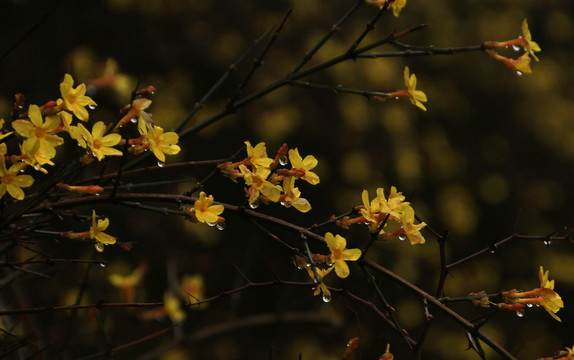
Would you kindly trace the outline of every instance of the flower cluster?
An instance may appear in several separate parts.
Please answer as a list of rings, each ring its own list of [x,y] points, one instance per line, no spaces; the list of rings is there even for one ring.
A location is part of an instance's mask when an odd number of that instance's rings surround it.
[[[373,200],[369,200],[368,190],[364,190],[362,194],[363,205],[358,207],[360,215],[352,218],[348,216],[339,219],[336,223],[340,226],[347,228],[353,224],[367,224],[372,234],[378,233],[378,238],[385,240],[397,237],[401,240],[409,239],[412,245],[425,243],[425,239],[419,231],[427,225],[423,222],[415,225],[415,213],[409,202],[405,202],[405,197],[392,185],[388,200],[385,196],[383,187],[376,190],[377,195]]]
[[[530,65],[532,59],[539,62],[539,60],[535,53],[541,51],[540,45],[533,41],[526,19],[524,19],[522,25],[522,33],[515,39],[501,42],[493,41],[485,42],[484,47],[490,56],[499,61],[512,70],[517,72],[519,75],[532,72]],[[493,49],[500,48],[507,48],[511,47],[515,50],[523,49],[524,53],[516,59],[506,57],[499,54]]]
[[[313,265],[304,260],[306,259],[296,256],[294,260],[298,268],[302,269],[306,269],[311,279],[318,284],[313,295],[323,294],[323,300],[328,303],[332,297],[329,290],[322,280],[334,269],[337,276],[342,279],[347,278],[350,274],[349,266],[346,261],[357,261],[361,256],[363,252],[359,249],[346,249],[347,242],[344,237],[327,232],[324,237],[330,253],[329,255],[313,254]],[[317,266],[323,264],[327,267],[323,267]]]
[[[279,202],[286,207],[293,207],[302,212],[307,212],[312,208],[307,199],[301,197],[301,192],[295,185],[296,180],[304,180],[312,185],[318,184],[320,180],[317,174],[311,171],[317,166],[318,162],[314,156],[309,155],[304,158],[300,155],[298,149],[288,149],[287,145],[283,145],[278,151],[276,156],[273,160],[267,156],[266,145],[262,142],[253,147],[250,142],[246,140],[247,152],[247,157],[241,161],[233,163],[227,162],[219,165],[218,167],[224,175],[236,181],[238,178],[242,178],[247,186],[246,191],[249,205],[253,208],[257,208],[260,202]],[[291,168],[279,168],[279,166],[285,166],[290,162]]]

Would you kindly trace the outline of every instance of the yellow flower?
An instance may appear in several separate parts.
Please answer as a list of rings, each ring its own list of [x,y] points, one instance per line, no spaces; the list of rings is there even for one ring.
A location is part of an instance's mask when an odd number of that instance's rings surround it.
[[[0,141],[13,133],[14,132],[9,132],[7,133],[1,134],[0,132]],[[0,119],[0,129],[2,129],[4,125],[4,119]]]
[[[30,121],[24,120],[16,120],[11,124],[18,134],[26,138],[23,144],[23,151],[25,155],[31,158],[35,158],[39,164],[46,164],[50,159],[54,157],[56,152],[55,147],[63,144],[63,139],[51,133],[57,129],[60,123],[59,117],[47,117],[44,123],[41,113],[38,106],[34,105],[30,105],[28,112]]]
[[[398,17],[402,8],[404,8],[407,0],[396,0],[392,2],[391,6],[393,10],[393,16]],[[384,5],[389,1],[387,0],[365,0],[366,3],[374,5],[379,7],[379,9],[382,9]]]
[[[147,270],[147,264],[143,263],[135,269],[128,275],[124,276],[117,274],[111,274],[109,277],[109,282],[114,286],[118,288],[123,290],[125,298],[127,302],[134,302],[135,298],[134,294],[136,286],[140,284],[143,276]]]
[[[224,205],[212,205],[214,199],[212,195],[206,196],[205,192],[201,191],[199,199],[195,201],[194,206],[194,213],[197,220],[203,223],[208,223],[212,224],[217,223],[219,219],[219,215],[224,211]]]
[[[408,96],[412,104],[415,105],[425,111],[426,111],[426,107],[421,102],[427,102],[427,97],[425,93],[419,90],[416,90],[417,80],[415,74],[409,75],[409,69],[407,65],[404,70],[404,81],[408,91]]]
[[[390,352],[390,344],[387,344],[386,352],[380,356],[379,360],[392,360],[394,359],[394,355],[391,353]]]
[[[85,107],[88,106],[92,107],[97,105],[89,96],[85,96],[86,90],[86,85],[82,83],[77,88],[73,89],[73,83],[74,81],[71,75],[65,74],[64,80],[60,85],[60,89],[63,100],[64,108],[73,113],[79,120],[86,121],[89,119],[89,114]]]
[[[488,54],[495,59],[501,62],[510,69],[517,72],[519,75],[524,74],[528,74],[533,73],[530,66],[531,60],[527,53],[523,54],[523,55],[516,59],[511,59],[500,55],[492,50],[487,50]]]
[[[327,303],[331,298],[331,294],[329,290],[323,281],[327,274],[328,274],[334,269],[331,267],[327,269],[323,269],[316,267],[315,269],[320,279],[316,279],[315,274],[309,265],[306,269],[309,275],[312,280],[318,280],[319,284],[314,292],[314,297],[322,293],[323,294],[323,298]]]
[[[260,194],[264,196],[268,201],[277,202],[280,198],[282,188],[278,185],[274,185],[266,180],[270,173],[269,169],[262,167],[257,168],[255,173],[251,172],[245,165],[240,165],[239,168],[244,178],[246,185],[250,186],[248,190],[249,196],[249,204],[251,205],[255,204]]]
[[[522,34],[519,38],[523,40],[521,44],[528,54],[533,57],[536,61],[540,61],[535,54],[535,52],[540,52],[541,50],[540,46],[536,42],[532,41],[532,36],[529,29],[526,18],[524,19],[522,25]]]
[[[311,207],[310,203],[304,198],[300,198],[301,193],[298,188],[294,187],[295,178],[292,176],[287,176],[283,181],[283,188],[285,193],[282,197],[282,204],[287,208],[292,206],[301,212],[305,213],[309,211]]]
[[[516,290],[507,291],[502,293],[506,303],[511,304],[517,304],[538,305],[543,306],[546,311],[557,321],[562,321],[555,313],[564,307],[563,301],[559,295],[554,290],[554,280],[548,280],[549,271],[544,272],[543,267],[540,266],[539,274],[540,284],[541,282],[540,288],[524,292],[520,292]]]
[[[412,245],[419,244],[425,244],[425,239],[419,231],[427,225],[423,222],[419,224],[415,225],[414,223],[415,219],[415,215],[414,210],[408,203],[403,203],[403,206],[401,210],[401,217],[402,229]]]
[[[289,157],[293,170],[296,170],[302,174],[297,176],[297,177],[307,181],[314,186],[320,182],[319,176],[310,170],[316,167],[318,163],[317,159],[314,156],[310,155],[307,156],[303,159],[300,155],[297,148],[294,149],[290,149],[288,153]]]
[[[98,220],[96,216],[95,210],[93,210],[92,217],[92,225],[90,228],[90,238],[97,241],[96,245],[96,250],[102,253],[103,249],[102,244],[110,245],[116,243],[116,238],[105,233],[103,231],[107,229],[109,225],[109,219],[105,218],[102,220]]]
[[[120,135],[116,133],[109,134],[104,136],[106,129],[106,127],[102,121],[98,121],[93,125],[91,134],[82,124],[78,124],[83,138],[85,140],[85,144],[89,147],[91,151],[97,158],[99,162],[106,156],[123,156],[122,152],[111,147],[120,143],[122,139]],[[82,142],[78,141],[80,145],[84,146]]]
[[[173,295],[168,291],[164,296],[164,309],[166,313],[169,317],[174,323],[180,323],[184,321],[186,317],[186,313],[181,308],[180,301],[177,297]]]
[[[170,132],[164,133],[164,131],[161,127],[146,123],[147,122],[140,117],[138,124],[138,130],[147,140],[149,144],[149,147],[159,161],[165,162],[165,154],[172,155],[178,154],[181,149],[177,144],[179,140],[178,134],[174,132]]]
[[[244,141],[247,148],[248,159],[250,164],[256,169],[260,167],[268,168],[273,163],[273,159],[267,157],[266,146],[264,142],[259,143],[254,148],[249,141]]]
[[[185,298],[189,300],[190,303],[193,303],[204,300],[204,281],[203,276],[198,274],[199,275],[188,275],[183,277],[180,284],[179,289],[180,295]],[[198,308],[198,306],[195,306],[191,308]]]
[[[24,163],[20,162],[11,165],[9,169],[6,169],[5,160],[4,155],[0,155],[0,175],[1,179],[0,190],[0,198],[4,196],[7,191],[14,199],[23,200],[25,195],[21,188],[30,187],[34,181],[33,177],[29,175],[19,175],[20,171],[26,166]]]
[[[339,235],[333,236],[333,234],[328,231],[325,235],[325,240],[331,253],[329,259],[330,263],[334,264],[335,271],[338,277],[345,278],[349,276],[349,268],[345,261],[355,261],[359,259],[362,253],[360,249],[346,249],[346,239]]]

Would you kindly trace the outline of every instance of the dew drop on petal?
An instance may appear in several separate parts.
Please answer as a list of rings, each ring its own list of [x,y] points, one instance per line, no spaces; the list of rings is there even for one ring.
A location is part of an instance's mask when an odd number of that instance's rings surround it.
[[[516,311],[516,315],[521,318],[525,316],[525,311],[524,309],[520,309]]]
[[[157,162],[157,166],[159,167],[163,167],[165,164],[163,161],[159,160]]]
[[[256,198],[256,200],[249,204],[249,205],[252,209],[256,209],[259,205],[259,202]]]
[[[283,166],[287,165],[288,161],[287,155],[286,157],[285,155],[280,158],[279,163]]]
[[[322,300],[326,303],[329,303],[331,300],[331,295],[329,294],[325,294],[325,292],[322,296]]]
[[[96,105],[88,105],[88,107],[92,110],[96,109]]]
[[[98,243],[94,245],[96,250],[96,251],[101,252],[105,251],[104,250],[104,247],[102,243]]]

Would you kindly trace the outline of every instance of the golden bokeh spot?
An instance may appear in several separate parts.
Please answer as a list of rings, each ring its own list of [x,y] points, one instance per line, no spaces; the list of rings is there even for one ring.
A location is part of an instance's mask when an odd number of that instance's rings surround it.
[[[500,174],[488,174],[481,179],[479,183],[479,194],[482,200],[490,204],[499,204],[504,202],[508,199],[510,187],[508,179],[504,176]]]
[[[436,202],[440,212],[443,223],[447,225],[452,232],[458,235],[464,235],[472,233],[476,228],[478,221],[477,208],[474,200],[468,190],[461,186],[455,185],[446,188],[439,192]]]

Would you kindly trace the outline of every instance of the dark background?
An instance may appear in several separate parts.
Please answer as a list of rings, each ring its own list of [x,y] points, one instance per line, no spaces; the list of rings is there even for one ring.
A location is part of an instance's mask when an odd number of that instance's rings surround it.
[[[406,64],[417,75],[419,88],[428,94],[427,113],[406,101],[372,102],[363,97],[299,88],[282,88],[182,142],[182,152],[167,162],[227,158],[247,141],[266,142],[270,157],[283,142],[319,159],[320,186],[299,186],[314,208],[306,216],[277,206],[260,206],[260,210],[307,227],[360,204],[361,191],[394,185],[410,199],[419,217],[439,232],[450,231],[447,256],[451,262],[488,246],[516,230],[526,235],[566,234],[573,219],[574,112],[571,63],[574,28],[571,1],[409,1],[398,19],[386,13],[365,43],[386,37],[390,32],[425,23],[430,26],[402,40],[410,44],[441,47],[477,45],[487,40],[507,40],[518,37],[522,20],[527,17],[534,40],[542,47],[539,63],[532,63],[533,74],[519,76],[479,51],[457,55],[348,61],[304,80],[374,91],[393,91],[403,88],[402,73]],[[60,97],[58,85],[68,72],[80,83],[99,78],[115,64],[119,72],[112,86],[89,93],[99,105],[90,120],[114,121],[137,83],[158,88],[150,110],[156,123],[167,129],[174,127],[241,53],[270,26],[278,24],[290,7],[293,12],[264,63],[246,89],[247,95],[284,76],[354,2],[350,0],[236,1],[130,1],[19,1],[0,2],[0,116],[9,119],[14,93],[24,93],[29,103],[40,104]],[[328,359],[341,357],[348,339],[359,335],[362,341],[355,358],[377,358],[389,343],[397,358],[406,358],[400,339],[364,309],[339,296],[327,305],[307,289],[278,287],[271,289],[255,289],[213,303],[205,310],[191,311],[179,334],[165,335],[121,353],[125,359],[148,355],[162,358],[227,359],[260,358],[297,359]],[[179,274],[203,274],[208,297],[244,284],[232,263],[257,282],[273,279],[272,269],[284,279],[305,281],[305,273],[296,271],[283,249],[230,213],[225,232],[176,218],[125,208],[103,206],[97,209],[111,219],[110,233],[137,244],[130,253],[111,246],[100,256],[111,263],[106,269],[94,268],[86,302],[119,299],[120,294],[105,281],[110,272],[125,272],[144,261],[150,265],[137,301],[160,301],[168,284],[168,263]],[[574,255],[570,243],[515,240],[498,251],[457,268],[447,280],[445,295],[462,297],[472,291],[497,292],[504,289],[539,287],[538,268],[543,264],[565,302],[560,324],[540,309],[529,309],[523,319],[511,313],[498,313],[482,330],[523,358],[538,358],[572,345],[571,306],[574,282]],[[428,244],[415,247],[396,241],[376,245],[370,257],[431,293],[435,291],[439,270],[438,246],[430,233],[423,231]],[[131,312],[116,310],[100,314],[107,335],[96,335],[90,315],[81,313],[77,333],[80,339],[70,349],[70,359],[88,355],[112,344],[119,345],[165,327],[170,321],[142,322]],[[51,281],[26,276],[13,290],[30,305],[68,304],[84,274],[81,268],[53,268]],[[438,314],[424,346],[423,358],[458,359],[477,358],[467,347],[464,331]],[[345,51],[377,9],[364,4],[310,63],[316,64]],[[419,300],[383,280],[382,285],[402,324],[415,335],[424,321]],[[248,70],[259,46],[192,120],[195,124],[222,108]],[[242,204],[242,186],[221,177],[206,183],[206,191],[221,202]],[[50,314],[36,321],[41,341],[59,343],[66,315]],[[47,241],[44,248],[55,255],[88,256],[91,247]],[[346,237],[351,247],[365,246],[367,233],[330,228]],[[372,296],[362,276],[352,276],[345,284]],[[202,179],[211,167],[167,175]],[[466,304],[453,307],[471,318],[480,312]],[[188,183],[175,188],[146,190],[182,193],[192,185]],[[179,335],[189,341],[161,355]],[[293,246],[301,246],[299,239],[274,228]],[[296,320],[276,324],[272,316],[279,313]]]

